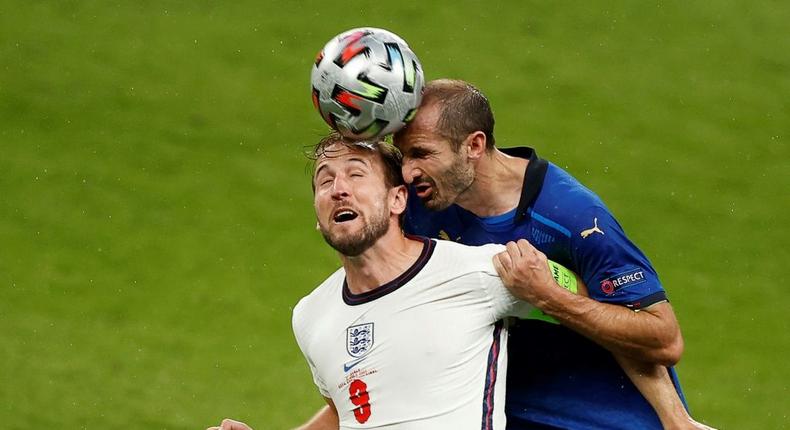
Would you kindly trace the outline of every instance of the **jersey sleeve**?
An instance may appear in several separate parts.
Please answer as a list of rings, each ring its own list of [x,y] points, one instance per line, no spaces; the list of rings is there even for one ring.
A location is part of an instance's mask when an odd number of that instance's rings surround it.
[[[295,338],[298,345],[307,362],[313,378],[314,383],[317,387],[320,393],[325,397],[329,398],[331,395],[327,389],[326,384],[319,374],[309,352],[308,345],[306,339],[308,335],[303,313],[305,313],[301,301],[294,309],[292,319],[292,326]]]
[[[576,219],[576,224],[571,232],[570,249],[571,257],[588,289],[590,297],[598,301],[623,305],[636,310],[667,300],[666,294],[654,269],[644,254],[628,238],[620,225],[605,207],[593,206],[582,212]]]
[[[527,302],[522,301],[513,296],[505,286],[495,269],[493,263],[493,259],[496,254],[505,250],[504,245],[492,244],[475,247],[479,250],[474,258],[482,265],[478,272],[480,284],[483,288],[485,299],[489,304],[491,308],[491,322],[495,322],[503,318],[511,316],[526,317],[535,308]]]
[[[496,273],[482,272],[482,282],[485,286],[491,300],[493,317],[492,315],[492,321],[497,321],[503,318],[511,316],[525,318],[531,314],[536,308],[527,302],[520,300],[513,296],[503,283],[501,279]]]
[[[507,316],[517,317],[523,319],[539,319],[551,322],[556,323],[553,319],[534,306],[513,296],[497,275],[492,282],[491,292],[494,299],[494,312],[497,319]],[[548,260],[549,269],[558,287],[564,288],[575,294],[578,293],[577,277],[571,270],[554,261]]]

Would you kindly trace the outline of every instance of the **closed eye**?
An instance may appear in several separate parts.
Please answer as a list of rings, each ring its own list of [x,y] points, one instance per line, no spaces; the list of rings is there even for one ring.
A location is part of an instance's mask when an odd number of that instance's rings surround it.
[[[426,158],[428,156],[432,154],[432,153],[433,152],[426,149],[420,148],[416,148],[411,150],[409,154],[411,158],[420,159]]]
[[[317,180],[318,185],[321,187],[327,186],[327,185],[331,184],[334,179],[331,175],[326,174],[322,174]]]

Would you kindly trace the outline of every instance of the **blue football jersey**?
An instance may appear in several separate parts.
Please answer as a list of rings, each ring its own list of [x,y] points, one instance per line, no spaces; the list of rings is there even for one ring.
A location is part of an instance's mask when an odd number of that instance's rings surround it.
[[[504,148],[506,154],[529,159],[519,203],[515,210],[498,216],[483,218],[454,205],[443,211],[428,211],[412,191],[409,197],[405,228],[408,233],[451,240],[471,245],[498,243],[526,239],[551,259],[568,267],[579,275],[588,287],[590,297],[598,301],[622,305],[637,310],[668,299],[658,277],[647,257],[630,241],[619,224],[598,196],[556,165],[539,158],[531,148]],[[533,318],[519,321],[510,330],[506,409],[509,429],[553,428],[586,429],[662,429],[657,415],[607,350],[537,311]],[[669,372],[681,398],[685,402],[675,371],[670,367]]]

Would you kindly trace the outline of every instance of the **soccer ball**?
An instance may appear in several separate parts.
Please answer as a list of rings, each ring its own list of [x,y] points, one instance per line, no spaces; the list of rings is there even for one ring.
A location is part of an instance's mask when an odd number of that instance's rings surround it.
[[[343,33],[331,39],[318,54],[311,75],[313,104],[327,123],[346,137],[354,139],[370,139],[396,132],[413,118],[421,100],[424,81],[423,72],[418,59],[402,38],[386,30],[374,28],[357,28]]]

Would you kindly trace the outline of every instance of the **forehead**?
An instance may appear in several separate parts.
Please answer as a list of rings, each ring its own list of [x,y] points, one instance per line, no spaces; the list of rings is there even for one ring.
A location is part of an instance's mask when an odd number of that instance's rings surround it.
[[[317,158],[315,164],[314,175],[318,173],[323,167],[328,166],[353,162],[357,162],[373,166],[377,163],[376,159],[378,155],[375,151],[356,147],[356,146],[339,143],[336,143],[325,146],[321,153]]]
[[[420,107],[410,126],[414,126],[414,128],[431,130],[434,129],[438,121],[441,111],[441,106],[437,101]]]
[[[394,144],[400,149],[406,148],[419,143],[423,144],[438,140],[441,136],[438,131],[437,126],[441,110],[440,106],[436,102],[429,105],[420,107],[415,117],[402,132],[395,135]]]

